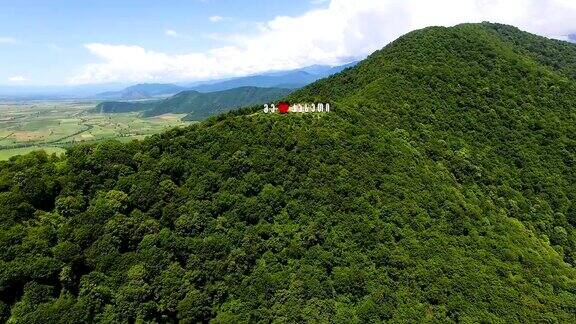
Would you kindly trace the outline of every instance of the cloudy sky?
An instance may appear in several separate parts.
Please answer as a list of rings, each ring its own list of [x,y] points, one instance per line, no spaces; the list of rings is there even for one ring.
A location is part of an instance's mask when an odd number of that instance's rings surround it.
[[[432,25],[449,26],[464,22],[492,21],[515,25],[525,30],[545,36],[563,39],[576,39],[576,0],[289,0],[81,0],[0,0],[0,84],[31,85],[86,84],[116,82],[180,82],[243,75],[273,70],[291,69],[316,64],[339,64],[363,57],[409,31]]]

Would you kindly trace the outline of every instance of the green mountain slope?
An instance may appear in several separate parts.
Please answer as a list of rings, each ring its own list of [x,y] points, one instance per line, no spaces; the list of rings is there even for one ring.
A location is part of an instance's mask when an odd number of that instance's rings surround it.
[[[187,113],[186,120],[201,120],[214,115],[242,107],[257,104],[266,103],[284,97],[292,91],[288,89],[274,88],[242,87],[232,89],[208,93],[202,93],[195,91],[184,91],[164,100],[154,101],[128,102],[104,102],[99,104],[94,111],[105,113],[112,113],[138,111],[143,111],[143,115],[147,117],[155,116],[167,113],[174,113],[178,114]]]
[[[184,129],[175,129],[139,142],[74,146],[62,159],[37,153],[0,163],[0,316],[13,322],[168,321],[197,322],[424,322],[574,322],[576,318],[576,208],[574,204],[576,165],[576,82],[563,72],[564,66],[553,67],[538,59],[527,34],[512,41],[501,32],[513,28],[489,23],[443,28],[427,28],[404,36],[351,69],[311,85],[288,96],[291,101],[331,101],[333,112],[321,114],[262,114],[259,108],[230,112]],[[545,42],[546,46],[565,47],[565,43]]]
[[[552,70],[563,71],[571,68],[571,64],[559,64],[555,69],[539,64],[534,58],[541,50],[538,46],[527,43],[520,48],[492,31],[496,30],[520,33],[514,28],[502,25],[484,24],[480,25],[462,25],[455,28],[432,28],[407,35],[366,60],[359,68],[319,82],[295,94],[291,100],[335,100],[350,117],[368,124],[406,131],[409,140],[417,144],[422,152],[432,159],[447,164],[458,182],[488,190],[508,202],[501,207],[515,208],[515,216],[551,238],[567,224],[576,225],[576,210],[571,203],[574,199],[574,175],[573,164],[576,134],[575,130],[576,86],[574,80]],[[574,237],[565,245],[557,245],[559,241],[552,239],[552,243],[564,249],[566,259],[572,263],[576,260]],[[547,217],[555,221],[544,226],[540,224],[543,210],[533,211],[534,204],[546,209]],[[558,50],[549,53],[561,53],[566,48],[574,50],[576,45],[561,42]],[[534,36],[523,32],[523,38],[529,43]],[[548,199],[544,207],[537,201],[543,197]],[[558,42],[550,41],[546,46],[553,47]],[[525,52],[531,46],[534,52]]]
[[[530,57],[552,69],[576,80],[576,47],[574,44],[557,40],[551,40],[544,37],[523,32],[516,28],[504,25],[494,24],[485,24],[485,27],[489,27],[499,34],[500,37],[509,42],[513,43],[515,51],[519,53]]]

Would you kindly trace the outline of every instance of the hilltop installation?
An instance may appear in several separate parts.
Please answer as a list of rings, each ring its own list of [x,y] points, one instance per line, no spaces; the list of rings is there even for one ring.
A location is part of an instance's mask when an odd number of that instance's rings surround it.
[[[330,108],[330,103],[320,103],[316,104],[312,103],[313,104],[303,103],[305,104],[300,103],[292,105],[286,102],[279,102],[277,106],[274,104],[264,104],[264,113],[277,113],[284,114],[292,112],[300,113],[319,112],[330,112],[331,106]]]

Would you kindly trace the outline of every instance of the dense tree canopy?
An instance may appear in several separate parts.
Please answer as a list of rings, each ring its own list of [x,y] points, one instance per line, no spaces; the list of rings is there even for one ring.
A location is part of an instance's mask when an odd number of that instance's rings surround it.
[[[288,100],[332,102],[331,114],[263,114],[256,107],[228,113],[184,129],[174,129],[139,142],[73,146],[62,158],[39,152],[0,162],[0,319],[12,322],[209,322],[408,322],[433,321],[492,322],[576,322],[576,113],[576,81],[569,72],[569,63],[534,44],[573,50],[574,46],[533,37],[506,25],[478,24],[444,28],[430,28],[408,34],[351,69],[295,92]],[[537,58],[562,65],[558,69]]]

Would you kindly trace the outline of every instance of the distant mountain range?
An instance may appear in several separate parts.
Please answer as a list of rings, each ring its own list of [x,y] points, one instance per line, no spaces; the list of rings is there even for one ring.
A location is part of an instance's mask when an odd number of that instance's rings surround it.
[[[296,70],[282,71],[218,81],[191,84],[182,86],[173,84],[140,84],[128,87],[120,91],[106,92],[95,95],[96,99],[113,100],[100,103],[93,111],[101,113],[116,113],[142,111],[144,116],[154,116],[166,113],[187,113],[186,120],[200,120],[216,114],[228,111],[239,107],[263,103],[279,99],[289,94],[294,90],[305,86],[322,78],[341,72],[347,68],[355,66],[358,62],[353,62],[345,65],[337,66],[315,65]],[[158,99],[164,96],[164,100],[148,100],[151,99]]]
[[[19,85],[0,85],[0,100],[20,101],[33,100],[73,100],[93,98],[95,93],[100,93],[114,89],[120,89],[129,85],[128,84],[118,83],[107,83],[103,84],[70,85],[62,86],[41,86]]]
[[[160,96],[164,96],[177,93],[188,89],[184,87],[179,86],[172,84],[161,84],[155,83],[153,84],[139,84],[131,86],[119,91],[110,91],[101,93],[94,96],[98,99],[104,99],[115,100],[119,99],[124,100],[133,100],[146,99]]]
[[[241,77],[213,83],[207,83],[190,88],[200,92],[208,92],[226,90],[244,86],[267,87],[273,87],[293,89],[297,89],[323,78],[342,71],[347,68],[355,66],[358,62],[353,62],[349,64],[338,66],[315,65],[308,67],[295,70],[269,73],[251,76]]]
[[[176,84],[166,83],[155,83],[131,85],[123,83],[116,83],[58,86],[26,86],[0,85],[0,100],[12,101],[43,100],[117,100],[137,100],[165,98],[183,91],[190,90],[201,92],[213,92],[248,86],[253,87],[260,87],[297,89],[323,78],[339,72],[349,67],[355,66],[358,61],[339,66],[315,65],[293,70],[269,72],[255,75],[234,78]]]
[[[187,120],[201,120],[213,115],[229,111],[236,108],[263,103],[281,98],[292,92],[292,89],[272,88],[246,87],[241,87],[232,89],[207,93],[203,93],[193,90],[187,91],[183,91],[169,98],[161,100],[127,102],[115,101],[101,103],[92,111],[99,113],[116,113],[142,111],[144,116],[149,117],[155,116],[167,113],[188,114],[184,119]]]
[[[166,97],[183,91],[190,90],[201,92],[211,92],[227,90],[242,87],[278,88],[291,89],[297,89],[323,78],[342,71],[347,68],[355,66],[358,62],[354,62],[339,66],[315,65],[296,70],[282,71],[261,74],[222,80],[209,81],[191,84],[182,85],[170,84],[140,84],[128,87],[119,91],[111,91],[100,93],[94,96],[94,99],[107,100],[134,100],[151,99],[161,97]]]
[[[205,84],[191,88],[193,90],[203,92],[209,92],[227,90],[239,87],[247,86],[266,87],[273,87],[295,89],[300,88],[315,81],[321,77],[302,71],[292,71],[281,75],[259,75],[236,78],[230,80],[222,81],[210,84]]]

